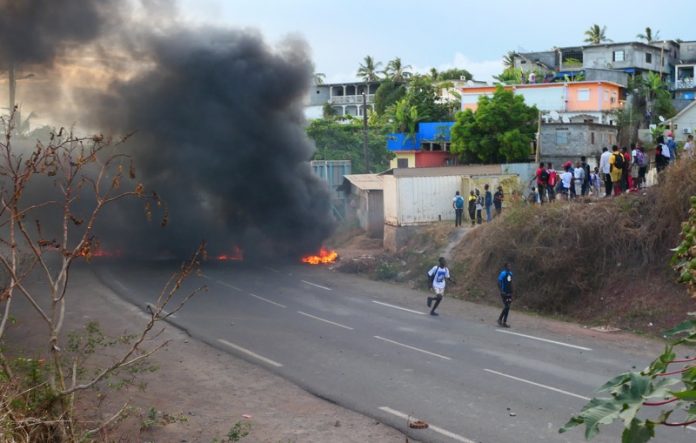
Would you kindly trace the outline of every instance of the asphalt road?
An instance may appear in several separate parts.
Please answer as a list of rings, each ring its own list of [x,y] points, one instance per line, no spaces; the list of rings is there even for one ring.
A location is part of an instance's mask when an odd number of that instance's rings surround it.
[[[541,327],[515,326],[515,311],[511,315],[512,329],[500,329],[495,323],[497,312],[485,319],[470,305],[445,298],[440,307],[441,317],[427,315],[425,293],[370,281],[316,267],[297,265],[251,267],[233,263],[206,265],[202,276],[189,279],[178,296],[204,283],[209,290],[191,301],[170,320],[198,339],[273,371],[316,395],[389,424],[417,440],[432,442],[585,442],[581,428],[562,435],[556,431],[592,397],[595,389],[613,376],[634,367],[643,368],[651,359],[653,349],[638,353],[621,345],[581,336],[554,333]],[[97,272],[102,281],[122,296],[143,308],[153,300],[176,265],[170,263],[97,263]],[[655,442],[696,442],[695,429],[659,429]],[[620,426],[605,428],[593,442],[619,442]],[[407,427],[408,415],[430,423],[428,430],[413,430]]]

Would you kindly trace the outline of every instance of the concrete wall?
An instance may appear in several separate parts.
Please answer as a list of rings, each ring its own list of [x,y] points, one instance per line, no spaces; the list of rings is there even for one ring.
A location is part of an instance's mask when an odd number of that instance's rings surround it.
[[[605,81],[617,83],[623,86],[623,87],[627,87],[628,85],[629,74],[625,72],[606,69],[601,69],[588,68],[584,69],[585,73],[585,80],[590,81]]]
[[[687,63],[692,62],[696,62],[696,41],[692,41],[690,42],[683,42],[680,44],[679,55],[679,59],[683,60],[683,62]]]
[[[616,143],[618,131],[616,127],[612,126],[591,124],[560,124],[552,123],[542,125],[541,132],[541,161],[552,162],[557,169],[565,161],[570,160],[574,162],[584,155],[589,159],[593,159],[601,155],[602,146],[610,146]],[[594,133],[594,141],[592,135]]]
[[[617,69],[634,68],[669,73],[669,65],[674,63],[672,51],[667,48],[663,53],[659,48],[642,45],[629,44],[622,45],[597,45],[585,47],[583,51],[583,64],[584,68]],[[613,51],[624,51],[624,61],[613,61]],[[652,54],[652,59],[650,63],[646,62],[646,53]],[[660,65],[661,57],[666,61],[663,66]]]
[[[696,106],[692,106],[682,115],[676,118],[673,118],[672,121],[673,125],[676,125],[676,129],[673,130],[674,134],[675,140],[680,141],[686,141],[687,134],[684,133],[684,129],[686,128],[690,129],[692,134],[696,137]]]
[[[329,87],[325,85],[313,85],[310,89],[308,93],[308,106],[322,106],[329,101],[330,96],[329,91]]]

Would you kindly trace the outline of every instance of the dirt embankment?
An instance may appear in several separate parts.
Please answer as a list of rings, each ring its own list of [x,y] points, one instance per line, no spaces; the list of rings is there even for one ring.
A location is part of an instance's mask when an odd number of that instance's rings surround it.
[[[544,314],[558,316],[590,325],[607,325],[655,335],[685,318],[687,312],[696,309],[696,301],[689,297],[684,287],[676,283],[676,275],[669,265],[672,250],[679,242],[681,223],[688,217],[689,197],[696,194],[696,161],[682,161],[669,168],[661,184],[643,192],[624,195],[618,198],[583,200],[539,206],[517,206],[505,210],[502,217],[473,229],[452,251],[450,267],[460,283],[449,288],[450,295],[484,303],[499,303],[495,277],[504,263],[509,261],[515,275],[515,289],[519,297],[517,307]],[[354,259],[338,268],[352,272],[364,272],[376,278],[405,282],[412,287],[425,287],[424,272],[442,252],[455,227],[441,223],[423,229],[402,251],[394,255],[374,254],[370,263]],[[348,242],[343,249],[348,255],[352,245]]]

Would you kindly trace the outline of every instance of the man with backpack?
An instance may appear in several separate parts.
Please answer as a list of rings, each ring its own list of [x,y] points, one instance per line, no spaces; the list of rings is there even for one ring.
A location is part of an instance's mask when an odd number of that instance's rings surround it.
[[[613,145],[611,157],[609,157],[610,172],[612,185],[613,185],[614,195],[615,196],[621,195],[622,191],[621,184],[621,179],[625,160],[617,145]]]
[[[427,275],[429,283],[429,288],[433,290],[435,294],[435,297],[427,297],[427,306],[431,308],[430,315],[435,316],[440,315],[435,312],[443,298],[445,293],[446,280],[456,283],[451,277],[444,257],[439,257],[439,263],[427,272]]]
[[[456,191],[455,196],[453,199],[452,206],[455,211],[455,227],[461,226],[464,206],[464,200],[463,196],[461,196],[459,191]]]
[[[542,161],[536,171],[536,180],[537,188],[541,204],[543,204],[545,191],[548,185],[549,174],[547,168],[546,170],[545,165]]]
[[[503,309],[498,319],[498,325],[507,328],[511,327],[507,322],[513,294],[512,285],[512,273],[509,264],[505,263],[503,268],[500,273],[497,280],[503,304]]]

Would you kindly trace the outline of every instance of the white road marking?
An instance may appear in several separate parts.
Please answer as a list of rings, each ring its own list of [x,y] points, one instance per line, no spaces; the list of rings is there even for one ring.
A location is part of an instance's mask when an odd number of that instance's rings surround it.
[[[440,354],[435,353],[415,347],[398,342],[385,338],[378,336],[374,336],[374,338],[410,349],[424,353],[430,355],[443,359],[447,360],[451,360],[451,358]]]
[[[264,268],[266,269],[276,273],[280,273],[280,271],[274,268],[267,266]]]
[[[421,315],[426,315],[425,313],[418,311],[409,309],[394,305],[378,301],[373,300],[372,302],[380,305],[397,309]]]
[[[242,289],[227,283],[223,281],[217,280],[215,282],[221,285],[237,291],[242,293]]]
[[[321,318],[304,312],[302,311],[296,311],[301,315],[305,316],[333,325],[349,330],[354,330],[354,328],[338,323]]]
[[[576,349],[588,351],[592,351],[592,349],[590,348],[580,346],[552,340],[519,333],[501,329],[496,329],[497,333],[498,332],[509,334],[523,337],[544,342],[555,344]]]
[[[517,377],[492,370],[488,369],[482,369],[485,371],[497,375],[539,387],[573,397],[588,401],[591,398],[576,394],[553,387],[528,380]]]
[[[288,307],[284,305],[265,298],[257,295],[253,293],[249,293],[249,295],[253,297],[263,301],[270,304],[283,308],[287,308]]]
[[[313,286],[330,291],[333,289],[324,286],[307,281],[303,280],[300,280],[304,283]]]
[[[450,438],[457,441],[464,443],[475,443],[474,441],[462,436],[438,427],[430,424],[429,425],[428,429]],[[377,408],[395,416],[407,420],[411,419],[414,420],[418,420],[416,417],[410,416],[404,413],[385,406]]]
[[[238,351],[248,355],[257,359],[261,361],[276,367],[282,367],[283,365],[275,361],[268,358],[262,356],[256,353],[238,345],[232,343],[226,340],[218,338],[218,342],[219,342]]]

